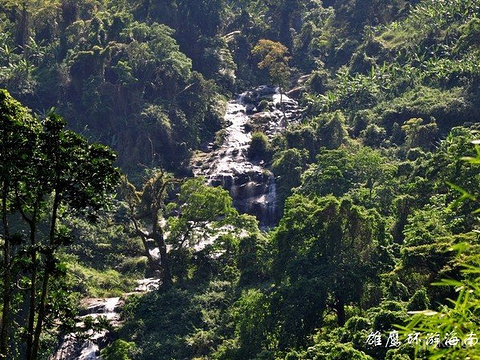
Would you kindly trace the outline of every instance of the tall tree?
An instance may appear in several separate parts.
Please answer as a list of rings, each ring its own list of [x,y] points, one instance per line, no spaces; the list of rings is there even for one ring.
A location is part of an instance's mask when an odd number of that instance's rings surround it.
[[[186,181],[181,187],[177,201],[171,204],[171,209],[175,209],[179,215],[169,217],[169,230],[171,233],[171,237],[170,241],[174,248],[181,248],[187,245],[194,247],[203,241],[208,241],[218,235],[218,232],[227,233],[234,233],[238,235],[244,231],[251,233],[258,231],[257,223],[252,216],[244,215],[240,215],[237,210],[233,207],[232,199],[228,192],[220,187],[213,187],[206,185],[203,178],[194,178]]]
[[[16,22],[17,27],[16,32],[16,42],[19,47],[23,48],[27,45],[29,38],[33,36],[32,31],[36,25],[41,28],[38,23],[41,21],[47,23],[46,26],[53,27],[56,25],[56,18],[60,9],[62,1],[58,0],[44,0],[40,1],[36,0],[23,0],[19,1],[15,0],[1,0],[0,5],[10,9],[14,14],[15,18],[19,18]],[[49,32],[53,32],[55,29],[51,28]]]
[[[280,95],[280,103],[282,103],[282,96],[284,88],[287,86],[290,75],[290,68],[288,64],[290,58],[288,55],[288,50],[286,46],[278,42],[266,39],[260,39],[252,50],[253,54],[261,58],[261,60],[258,64],[259,68],[268,70],[272,82],[279,87]]]
[[[151,177],[144,184],[141,191],[137,191],[134,185],[125,178],[123,183],[122,190],[128,211],[128,216],[133,225],[136,235],[140,237],[144,246],[146,256],[152,269],[161,271],[161,279],[163,286],[169,287],[173,282],[170,263],[167,252],[167,248],[164,228],[162,224],[164,220],[165,207],[165,203],[168,192],[172,185],[177,181],[169,174],[160,169],[154,171]],[[151,248],[148,243],[149,239],[153,239],[159,252],[159,258],[157,259],[151,254]]]
[[[8,359],[8,340],[11,329],[12,311],[11,306],[14,276],[13,271],[14,247],[18,239],[11,231],[9,223],[9,215],[14,212],[14,192],[22,180],[21,175],[33,153],[39,128],[37,124],[27,110],[17,101],[13,99],[7,91],[1,89],[0,94],[0,160],[1,212],[2,232],[0,236],[3,241],[3,256],[2,260],[3,274],[3,296],[2,317],[0,335],[0,356]]]
[[[389,264],[385,249],[389,242],[384,222],[374,210],[368,210],[353,204],[348,198],[338,199],[331,196],[311,199],[303,196],[295,195],[287,199],[285,213],[274,236],[278,251],[274,264],[274,271],[280,285],[279,297],[280,309],[285,308],[279,316],[286,329],[284,336],[284,345],[288,346],[292,345],[291,341],[299,341],[322,322],[321,312],[329,306],[336,312],[339,325],[343,325],[346,321],[345,306],[351,303],[359,303],[365,286],[369,282],[378,282],[379,273],[388,269]],[[297,301],[303,297],[309,301],[303,312],[297,309],[297,314],[293,317],[283,313],[288,309],[291,301]],[[299,326],[293,336],[288,329]],[[294,295],[292,291],[305,293]],[[309,317],[315,313],[314,321]]]
[[[178,259],[186,254],[210,245],[220,235],[230,234],[240,236],[241,232],[252,233],[258,232],[258,225],[252,216],[242,215],[233,207],[232,200],[227,191],[218,187],[207,186],[202,178],[189,179],[182,184],[178,196],[169,196],[169,191],[179,180],[161,170],[156,170],[151,177],[143,186],[141,191],[137,191],[134,185],[125,180],[123,188],[123,195],[127,206],[129,218],[133,225],[134,232],[142,240],[147,258],[152,269],[160,271],[162,284],[167,287],[172,285],[174,274],[186,274],[189,263]],[[154,248],[158,249],[158,259],[152,254]],[[152,247],[150,239],[154,239],[154,247]],[[177,260],[175,270],[173,260]],[[171,247],[167,254],[167,245]]]
[[[40,346],[40,336],[43,329],[43,323],[47,314],[47,298],[51,276],[55,271],[57,262],[56,253],[59,248],[68,244],[72,240],[59,226],[61,219],[61,209],[67,209],[73,213],[83,213],[87,212],[90,219],[104,206],[109,194],[116,188],[119,178],[118,170],[113,166],[115,159],[114,153],[108,147],[98,144],[90,144],[87,139],[65,128],[66,124],[64,120],[57,115],[53,114],[43,121],[43,152],[49,164],[48,182],[51,188],[51,202],[46,210],[49,218],[49,231],[44,252],[44,268],[36,322],[30,359],[37,359]]]
[[[0,92],[0,162],[1,204],[3,289],[0,341],[0,357],[9,358],[19,351],[28,359],[37,359],[40,347],[40,336],[44,328],[44,323],[49,313],[47,302],[52,277],[58,270],[58,258],[56,254],[59,248],[70,243],[70,238],[62,225],[62,215],[66,210],[70,213],[81,213],[91,219],[102,207],[117,184],[118,172],[113,165],[115,157],[112,151],[103,145],[89,143],[84,137],[65,129],[66,123],[58,115],[52,114],[42,121],[31,116],[28,110],[10,96],[5,90]],[[17,344],[12,347],[11,335],[18,334],[18,326],[23,326],[22,322],[13,322],[13,317],[18,311],[12,307],[12,296],[21,278],[28,283],[26,318],[26,344]],[[9,221],[15,219],[15,234],[11,229]],[[49,229],[47,234],[39,230],[41,225]],[[24,229],[28,236],[28,242],[21,234]],[[19,218],[24,220],[26,227],[20,222]]]

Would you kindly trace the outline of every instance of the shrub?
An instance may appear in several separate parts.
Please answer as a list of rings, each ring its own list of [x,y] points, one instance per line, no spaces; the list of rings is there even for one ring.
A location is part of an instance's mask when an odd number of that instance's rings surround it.
[[[408,311],[412,311],[427,310],[430,306],[430,301],[425,287],[423,287],[418,290],[415,293],[410,300],[407,305],[407,309]]]
[[[369,124],[366,128],[366,129],[361,132],[361,136],[363,137],[364,144],[371,147],[379,147],[382,143],[386,136],[386,130],[374,124]]]
[[[257,106],[257,110],[259,111],[263,111],[267,109],[269,105],[269,104],[268,100],[264,99],[262,100],[261,100]]]
[[[267,160],[270,154],[269,144],[267,136],[263,133],[259,132],[252,133],[252,137],[250,145],[248,151],[247,155],[249,159],[256,160],[262,159]]]
[[[118,339],[101,351],[101,355],[104,360],[131,360],[130,354],[135,347],[135,344],[132,342],[128,342],[121,339]]]

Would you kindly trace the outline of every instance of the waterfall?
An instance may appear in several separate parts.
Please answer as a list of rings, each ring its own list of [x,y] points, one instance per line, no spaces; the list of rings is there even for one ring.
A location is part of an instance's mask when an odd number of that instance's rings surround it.
[[[59,347],[56,351],[50,358],[50,360],[98,360],[102,358],[99,356],[100,348],[106,345],[111,339],[109,330],[89,330],[86,334],[88,339],[78,337],[73,333],[64,335]],[[118,310],[121,305],[121,297],[114,297],[102,299],[88,299],[87,313],[80,320],[90,317],[96,322],[100,318],[105,318],[113,328],[119,325],[120,314]],[[147,278],[137,281],[138,287],[134,289],[134,292],[139,292],[143,293],[155,290],[159,288],[159,279]],[[83,320],[77,324],[78,329],[84,327]]]
[[[287,121],[281,111],[277,109],[275,105],[279,100],[279,94],[276,88],[262,86],[256,89],[242,93],[234,100],[228,102],[225,117],[227,126],[224,130],[224,142],[219,148],[209,152],[197,154],[192,160],[192,169],[195,176],[204,176],[212,186],[221,186],[228,190],[233,199],[234,205],[240,212],[255,215],[259,221],[262,228],[268,228],[274,226],[278,218],[276,202],[276,185],[274,176],[263,161],[252,161],[246,157],[251,139],[250,127],[252,122],[259,121],[264,126],[263,130],[270,138],[284,129]],[[296,102],[284,95],[282,101],[289,112],[286,117],[290,123],[298,117],[299,111]],[[272,105],[266,108],[259,106],[261,101],[266,101]],[[258,108],[265,108],[261,113]],[[260,121],[265,119],[269,121]]]
[[[269,178],[269,184],[266,204],[267,206],[267,219],[269,220],[270,226],[276,223],[278,217],[277,210],[277,202],[276,183],[274,175],[272,173]]]

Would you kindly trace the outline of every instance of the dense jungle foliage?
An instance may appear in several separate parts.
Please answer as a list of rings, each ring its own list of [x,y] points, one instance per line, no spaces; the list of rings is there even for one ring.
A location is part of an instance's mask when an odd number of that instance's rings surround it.
[[[129,296],[122,311],[123,324],[116,332],[116,340],[101,351],[104,359],[332,360],[369,359],[479,359],[480,262],[478,233],[480,86],[480,2],[473,0],[11,0],[0,0],[0,88],[0,100],[1,306],[0,359],[48,359],[58,344],[58,334],[75,331],[80,298],[120,295],[131,290],[137,278],[159,275],[163,285],[157,291]],[[282,217],[273,229],[262,230],[253,216],[238,213],[227,190],[206,186],[201,178],[191,178],[190,158],[222,133],[226,101],[245,90],[269,82],[298,100],[303,110],[302,122],[290,125],[272,140],[260,132],[253,135],[249,156],[263,160],[275,176]],[[160,264],[151,256],[153,247],[158,249]],[[207,237],[211,242],[199,249],[198,244]]]

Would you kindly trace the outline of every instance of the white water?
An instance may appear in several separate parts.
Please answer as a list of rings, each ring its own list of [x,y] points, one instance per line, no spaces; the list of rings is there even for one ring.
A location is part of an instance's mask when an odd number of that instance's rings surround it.
[[[233,100],[228,102],[225,118],[228,125],[225,130],[225,139],[221,147],[216,151],[218,155],[209,167],[207,171],[201,173],[207,173],[209,180],[220,175],[228,176],[255,171],[261,172],[263,169],[261,166],[255,165],[247,159],[246,155],[251,139],[251,134],[245,131],[245,126],[249,118],[246,114],[246,107],[243,103],[243,99],[241,95],[237,100]]]
[[[75,334],[67,334],[64,338],[60,347],[50,358],[50,360],[99,360],[100,345],[108,336],[108,330],[101,330],[97,331],[89,330],[86,335],[88,335],[88,340],[78,339]],[[77,327],[80,328],[84,326],[83,319],[90,317],[93,321],[97,321],[101,318],[108,320],[111,326],[115,327],[119,325],[120,315],[118,311],[121,299],[120,297],[111,297],[113,298],[95,299],[87,299],[87,314],[81,317]],[[159,279],[148,278],[137,281],[138,285],[135,289],[135,292],[147,292],[155,290],[159,288]]]
[[[61,347],[51,358],[51,360],[69,359],[84,360],[95,360],[100,359],[99,354],[99,344],[108,334],[107,330],[96,331],[90,330],[87,333],[88,339],[79,344],[80,340],[73,334],[66,335]],[[98,299],[94,299],[90,300],[90,304],[87,308],[88,314],[81,317],[81,319],[91,318],[95,322],[104,317],[107,320],[114,326],[119,320],[120,314],[116,311],[120,301],[120,297],[112,297],[114,298]],[[82,321],[76,324],[79,328],[84,327],[84,322]]]
[[[277,198],[276,185],[275,178],[273,174],[271,174],[270,177],[269,187],[269,191],[266,197],[267,212],[269,220],[274,221],[276,216],[277,210]]]
[[[246,126],[251,119],[247,112],[247,107],[245,99],[250,95],[246,93],[241,95],[236,99],[228,102],[225,116],[225,120],[228,125],[224,130],[224,140],[222,145],[212,152],[201,155],[193,169],[195,176],[205,176],[209,184],[215,186],[220,185],[229,190],[230,194],[234,200],[234,205],[242,212],[246,212],[257,216],[262,227],[268,227],[274,224],[276,216],[276,186],[274,176],[265,167],[263,161],[253,162],[248,159],[247,155],[251,140],[251,133],[246,130]],[[283,115],[278,109],[274,108],[274,110],[261,113],[269,119],[275,119],[279,121],[269,121],[267,133],[271,136],[285,128],[280,122]],[[272,94],[272,100],[274,104],[279,103],[280,94]],[[283,100],[288,99],[284,96]]]

